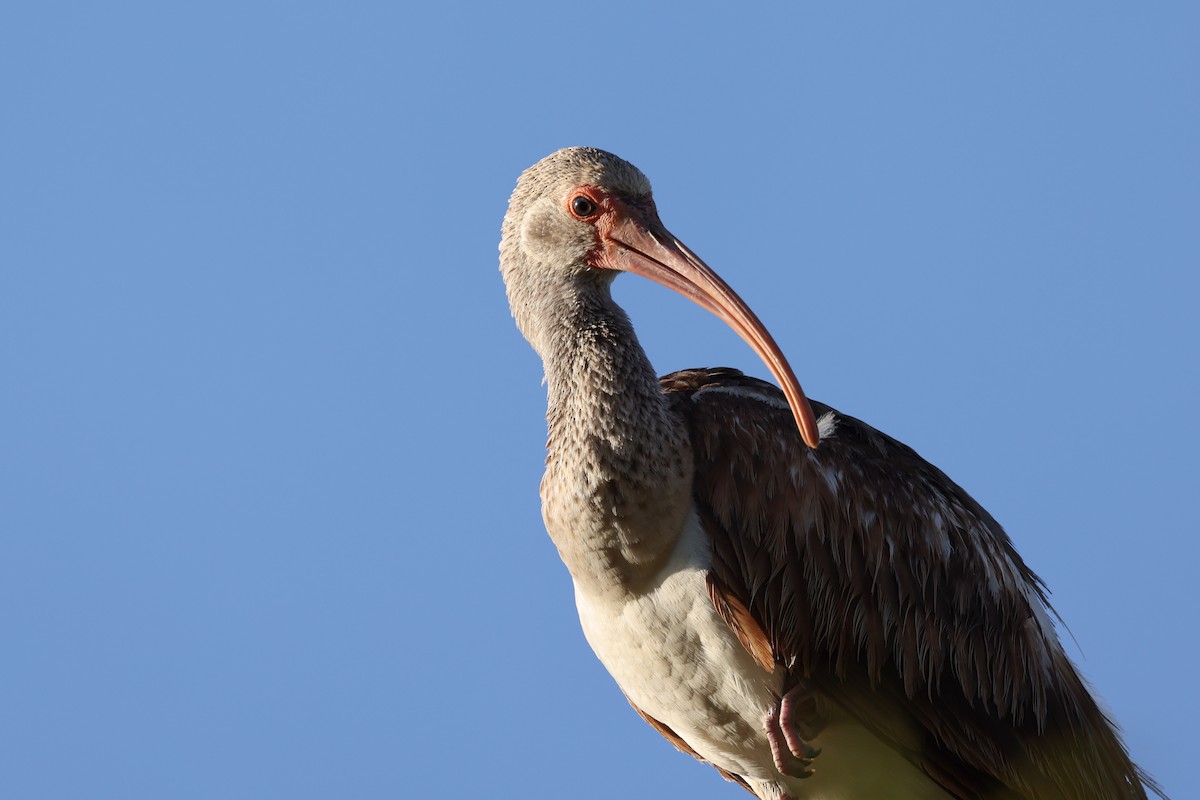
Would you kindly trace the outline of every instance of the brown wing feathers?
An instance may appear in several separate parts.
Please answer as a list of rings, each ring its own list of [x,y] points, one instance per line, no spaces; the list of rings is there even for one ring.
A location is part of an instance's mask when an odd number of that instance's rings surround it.
[[[835,432],[814,452],[802,445],[780,391],[734,370],[689,370],[664,377],[662,386],[679,414],[688,420],[696,463],[695,500],[714,544],[710,593],[719,612],[756,660],[770,657],[797,679],[811,679],[958,797],[1142,798],[1144,779],[1059,645],[1046,614],[1044,589],[994,519],[957,485],[907,447],[852,418],[837,415]],[[904,713],[925,732],[920,741],[887,721]],[[813,402],[818,417],[830,409]]]
[[[773,672],[775,668],[775,658],[768,636],[748,609],[736,596],[725,588],[711,571],[706,578],[710,598],[719,615],[759,665],[769,672]]]

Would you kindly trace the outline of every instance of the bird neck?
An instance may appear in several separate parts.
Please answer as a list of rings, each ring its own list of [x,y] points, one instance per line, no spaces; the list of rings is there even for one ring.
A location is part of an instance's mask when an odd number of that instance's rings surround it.
[[[635,591],[659,570],[678,539],[691,503],[692,455],[684,423],[668,406],[652,367],[636,337],[627,316],[612,300],[606,290],[578,297],[559,321],[544,358],[548,388],[548,458],[542,486],[543,514],[549,532],[576,583],[591,591]]]

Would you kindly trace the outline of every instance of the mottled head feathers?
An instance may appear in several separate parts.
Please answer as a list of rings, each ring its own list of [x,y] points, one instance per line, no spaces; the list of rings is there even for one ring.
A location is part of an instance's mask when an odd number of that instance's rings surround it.
[[[505,281],[512,313],[521,331],[539,353],[544,353],[546,333],[544,326],[550,316],[544,304],[550,299],[560,308],[564,307],[562,295],[606,291],[616,273],[592,269],[586,263],[586,256],[596,245],[596,229],[572,217],[567,206],[572,190],[580,186],[594,186],[622,196],[641,199],[651,195],[650,183],[640,170],[617,156],[595,148],[573,147],[557,151],[525,170],[519,178],[503,222],[500,249],[500,268]]]

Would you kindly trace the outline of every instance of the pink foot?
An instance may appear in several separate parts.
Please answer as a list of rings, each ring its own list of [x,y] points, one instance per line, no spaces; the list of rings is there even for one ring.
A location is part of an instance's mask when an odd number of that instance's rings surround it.
[[[822,752],[808,741],[816,736],[822,727],[821,712],[817,696],[804,683],[800,683],[784,695],[777,706],[767,715],[764,726],[776,768],[783,774],[796,778],[808,778],[814,773],[811,762]]]

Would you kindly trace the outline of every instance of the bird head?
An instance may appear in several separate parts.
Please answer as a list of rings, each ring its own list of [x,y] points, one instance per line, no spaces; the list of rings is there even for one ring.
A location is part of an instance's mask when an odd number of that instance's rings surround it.
[[[667,230],[659,218],[648,179],[637,168],[614,155],[598,149],[577,147],[558,150],[521,174],[503,222],[500,263],[514,317],[526,338],[538,349],[544,333],[539,326],[547,319],[546,307],[566,292],[607,287],[619,271],[639,274],[678,292],[725,321],[759,354],[783,389],[805,442],[814,449],[820,441],[812,411],[786,358],[756,315],[718,275]]]

